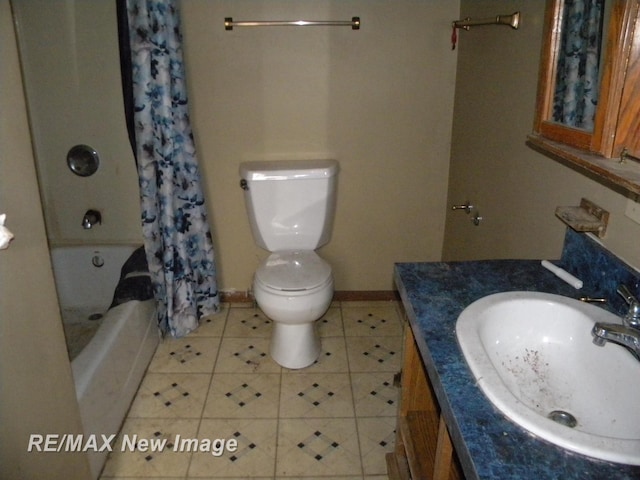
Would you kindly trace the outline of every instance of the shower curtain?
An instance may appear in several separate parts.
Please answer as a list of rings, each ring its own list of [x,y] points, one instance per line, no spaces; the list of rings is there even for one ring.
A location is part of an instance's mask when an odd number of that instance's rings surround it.
[[[596,107],[598,102],[600,53],[602,40],[602,31],[604,0],[565,0],[561,45],[558,60],[553,109],[553,119],[564,125],[591,131],[593,127]]]
[[[129,135],[135,155],[139,179],[143,237],[158,309],[158,323],[162,334],[182,337],[198,327],[200,317],[219,311],[219,304],[213,246],[199,174],[192,132],[189,121],[184,65],[182,55],[178,0],[117,0],[119,35],[125,105]]]

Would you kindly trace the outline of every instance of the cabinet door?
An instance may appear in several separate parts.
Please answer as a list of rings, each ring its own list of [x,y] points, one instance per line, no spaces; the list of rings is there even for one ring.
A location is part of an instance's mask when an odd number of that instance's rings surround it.
[[[563,36],[571,12],[566,10],[564,0],[548,0],[545,18],[545,30],[540,69],[534,133],[548,139],[609,158],[619,156],[623,139],[631,144],[631,138],[637,130],[638,88],[635,84],[625,92],[625,88],[633,78],[637,79],[638,62],[629,63],[631,53],[638,55],[636,51],[640,47],[635,40],[635,24],[638,12],[638,0],[613,0],[610,7],[601,13],[602,25],[601,46],[597,54],[600,58],[598,73],[593,80],[598,84],[597,105],[592,121],[586,122],[584,127],[570,124],[569,115],[558,112],[558,96],[561,89],[561,79],[566,77],[559,73],[562,69],[564,51]],[[636,127],[633,133],[625,129]],[[629,110],[622,116],[623,110]]]
[[[628,32],[629,38],[624,42],[630,44],[630,50],[626,60],[626,70],[615,134],[615,139],[612,151],[614,157],[619,157],[622,150],[626,149],[628,153],[636,157],[640,157],[640,34],[640,26],[632,25]],[[635,15],[640,14],[636,7]],[[638,2],[633,3],[638,7]]]

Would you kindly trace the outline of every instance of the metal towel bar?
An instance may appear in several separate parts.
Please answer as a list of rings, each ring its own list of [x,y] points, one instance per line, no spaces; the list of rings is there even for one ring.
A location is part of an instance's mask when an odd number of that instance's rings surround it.
[[[234,27],[244,27],[267,26],[350,26],[354,30],[360,30],[360,17],[354,17],[349,21],[308,21],[304,20],[290,21],[234,21],[232,17],[226,17],[224,21],[225,30],[233,30]]]

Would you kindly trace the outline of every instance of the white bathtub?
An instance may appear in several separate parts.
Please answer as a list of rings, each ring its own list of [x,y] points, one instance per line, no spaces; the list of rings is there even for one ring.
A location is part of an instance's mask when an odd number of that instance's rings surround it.
[[[89,246],[55,247],[50,250],[63,321],[69,321],[76,316],[100,313],[104,315],[99,328],[89,342],[71,362],[78,401],[85,434],[109,435],[117,433],[125,416],[158,343],[159,336],[156,324],[154,300],[133,300],[109,309],[120,274],[121,267],[137,246],[127,245],[97,245]],[[107,452],[89,452],[89,458],[93,477],[97,479],[106,459]]]

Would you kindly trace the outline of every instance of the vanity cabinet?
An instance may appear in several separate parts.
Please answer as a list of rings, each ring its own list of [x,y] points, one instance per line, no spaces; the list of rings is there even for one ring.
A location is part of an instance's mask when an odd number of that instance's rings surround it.
[[[583,129],[571,127],[558,120],[554,120],[554,101],[557,67],[561,51],[562,18],[564,14],[564,0],[548,0],[546,12],[533,134],[528,137],[528,142],[531,147],[554,158],[560,159],[616,184],[636,194],[640,194],[640,164],[631,159],[625,162],[630,165],[626,169],[618,160],[625,152],[635,157],[640,157],[640,57],[640,29],[637,24],[640,7],[638,0],[613,0],[605,18],[598,100],[592,128]]]
[[[413,336],[411,329],[408,325],[405,329],[405,340],[403,366],[401,374],[401,395],[398,413],[396,432],[396,443],[394,451],[386,455],[388,477],[392,480],[402,479],[447,480],[464,479],[445,422]]]

